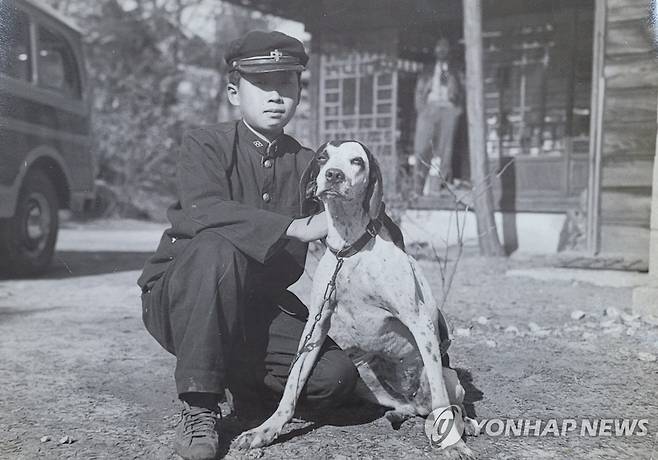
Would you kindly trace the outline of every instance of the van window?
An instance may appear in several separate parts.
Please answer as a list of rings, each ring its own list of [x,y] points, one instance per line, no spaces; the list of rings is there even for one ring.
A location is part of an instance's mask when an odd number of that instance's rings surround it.
[[[29,29],[29,20],[26,14],[8,5],[4,2],[0,2],[0,40],[0,72],[11,77],[31,82],[30,36]]]
[[[39,26],[37,49],[38,49],[38,56],[37,61],[38,65],[39,85],[45,88],[52,89],[69,96],[80,97],[80,92],[79,77],[76,62],[72,51],[67,41],[61,36],[52,32],[43,26]]]

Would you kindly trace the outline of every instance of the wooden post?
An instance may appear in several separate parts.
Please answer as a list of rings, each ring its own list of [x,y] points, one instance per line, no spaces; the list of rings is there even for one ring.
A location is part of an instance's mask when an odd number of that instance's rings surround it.
[[[604,74],[606,21],[606,0],[595,0],[595,15],[593,47],[592,84],[590,120],[589,171],[588,184],[587,225],[587,250],[590,255],[594,255],[599,252],[600,244],[600,215],[601,211],[600,206],[602,144],[603,135],[602,133],[606,86]]]
[[[466,61],[466,78],[467,112],[471,169],[471,181],[473,185],[474,203],[477,225],[480,254],[488,256],[503,256],[504,252],[499,240],[495,224],[492,187],[485,140],[484,90],[483,86],[482,15],[481,0],[463,0],[463,25]]]

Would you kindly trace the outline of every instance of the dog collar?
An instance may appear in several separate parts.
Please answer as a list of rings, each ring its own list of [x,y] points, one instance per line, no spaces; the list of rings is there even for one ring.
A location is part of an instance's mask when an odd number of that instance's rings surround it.
[[[372,220],[366,225],[366,230],[354,243],[344,246],[341,250],[336,250],[327,245],[330,251],[338,258],[346,258],[354,255],[361,251],[371,239],[375,238],[383,225],[381,220],[379,217]]]

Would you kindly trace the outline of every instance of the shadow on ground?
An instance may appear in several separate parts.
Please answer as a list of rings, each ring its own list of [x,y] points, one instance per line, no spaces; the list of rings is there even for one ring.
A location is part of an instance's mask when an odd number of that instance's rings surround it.
[[[480,389],[475,386],[472,374],[469,370],[462,368],[455,368],[461,384],[465,391],[465,394],[463,403],[466,414],[469,418],[476,419],[477,415],[475,408],[475,403],[483,399],[484,394]]]
[[[55,254],[51,268],[42,278],[51,279],[60,279],[73,277],[105,274],[124,271],[142,270],[146,261],[152,254],[151,252],[116,252],[104,251],[92,252],[62,251]]]
[[[366,401],[354,401],[340,407],[327,410],[316,410],[302,406],[297,408],[295,414],[296,418],[291,422],[280,436],[271,445],[282,444],[295,438],[305,435],[328,425],[341,427],[350,426],[367,425],[384,416],[389,409]],[[247,419],[238,417],[228,409],[229,415],[222,420],[221,424],[222,436],[220,442],[220,449],[222,458],[230,451],[232,442],[244,431],[257,427],[263,422],[276,410],[275,405],[268,410],[263,409],[257,414],[251,413]],[[463,368],[455,368],[465,392],[464,407],[467,416],[476,419],[475,403],[483,399],[483,392],[475,386],[471,372]],[[399,430],[404,421],[390,423],[394,431]]]
[[[44,274],[24,279],[63,279],[75,277],[98,275],[107,274],[118,272],[140,270],[143,268],[146,261],[152,254],[151,252],[125,252],[103,251],[87,252],[89,251],[59,251],[54,254],[52,264]],[[17,279],[4,275],[0,275],[0,280],[7,279]]]
[[[276,445],[307,434],[327,425],[338,426],[354,426],[368,424],[383,416],[387,409],[367,402],[358,401],[336,408],[321,410],[299,406],[295,412],[295,419],[287,424],[282,434],[271,445]],[[275,407],[257,415],[252,414],[246,419],[238,417],[233,413],[223,419],[221,423],[222,436],[220,440],[220,452],[222,457],[229,452],[232,442],[244,431],[257,427],[269,417],[276,409]]]
[[[46,312],[59,309],[61,307],[51,307],[35,308],[26,310],[25,308],[0,306],[0,322],[6,319],[9,319],[15,317],[23,317],[43,312]]]

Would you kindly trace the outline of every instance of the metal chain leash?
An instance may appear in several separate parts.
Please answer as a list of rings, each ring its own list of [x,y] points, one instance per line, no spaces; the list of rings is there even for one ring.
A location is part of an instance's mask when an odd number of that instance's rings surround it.
[[[319,311],[315,316],[311,329],[305,337],[302,345],[298,351],[290,366],[289,375],[293,367],[300,357],[302,353],[310,351],[318,345],[309,343],[316,326],[321,319],[324,308],[330,301],[332,296],[336,290],[336,280],[338,273],[342,267],[344,259],[341,257],[337,257],[337,262],[332,276],[325,290],[322,303]]]

